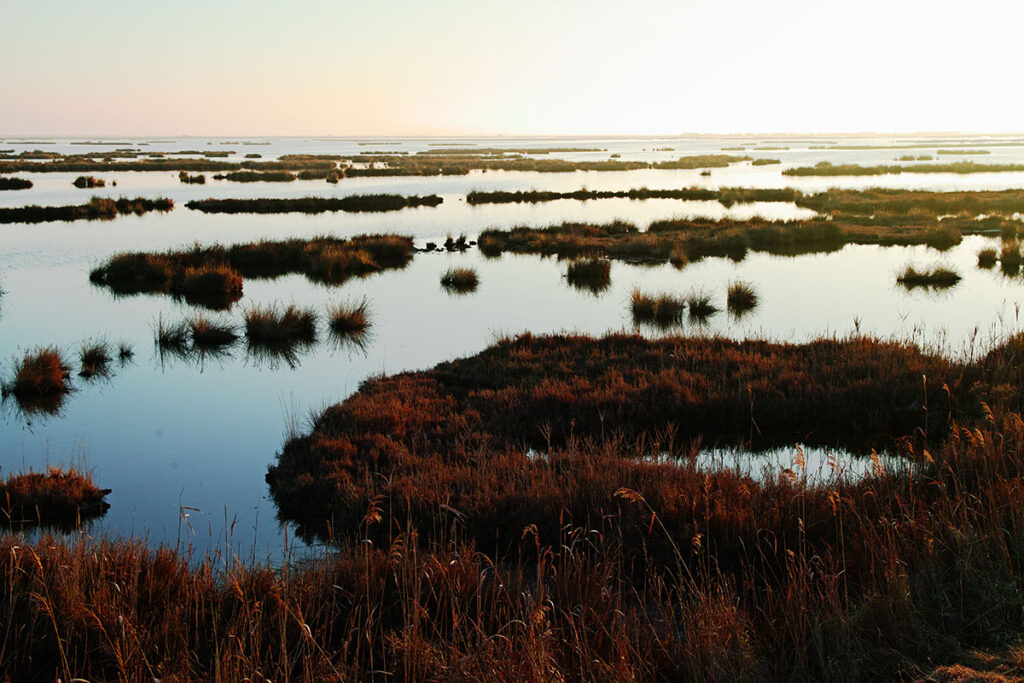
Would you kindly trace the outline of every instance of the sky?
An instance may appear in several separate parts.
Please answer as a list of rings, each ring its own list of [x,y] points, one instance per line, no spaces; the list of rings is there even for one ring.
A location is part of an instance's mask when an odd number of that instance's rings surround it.
[[[595,0],[415,0],[177,0],[172,3],[131,0],[0,0],[0,24],[5,56],[0,75],[0,135],[420,136],[439,135],[675,135],[684,133],[917,131],[1024,132],[1020,37],[1024,4],[1006,0],[961,2],[790,0],[633,0],[624,3]]]

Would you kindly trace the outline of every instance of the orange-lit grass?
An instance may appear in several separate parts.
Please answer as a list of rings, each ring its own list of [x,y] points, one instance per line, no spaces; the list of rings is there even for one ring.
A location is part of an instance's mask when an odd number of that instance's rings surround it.
[[[88,473],[81,473],[72,467],[67,470],[51,467],[45,474],[33,472],[9,475],[6,480],[0,482],[0,510],[8,523],[73,523],[82,518],[103,513],[107,506],[102,500],[109,490],[97,487]]]

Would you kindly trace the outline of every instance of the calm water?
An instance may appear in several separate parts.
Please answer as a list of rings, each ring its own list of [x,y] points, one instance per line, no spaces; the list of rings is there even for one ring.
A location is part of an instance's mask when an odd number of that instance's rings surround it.
[[[937,189],[997,189],[1024,186],[1024,174],[910,175],[863,178],[785,178],[778,167],[741,164],[701,177],[698,171],[548,174],[491,172],[459,177],[348,179],[335,186],[317,180],[286,183],[181,185],[171,173],[98,173],[119,186],[80,191],[69,184],[77,174],[32,174],[33,190],[0,193],[1,205],[76,203],[94,195],[170,195],[179,205],[173,212],[108,221],[1,226],[0,358],[8,375],[15,356],[34,346],[57,344],[73,356],[83,340],[127,341],[135,347],[136,357],[105,380],[78,379],[59,416],[27,420],[9,400],[0,410],[0,464],[5,472],[83,461],[102,486],[112,488],[110,512],[90,527],[90,533],[142,535],[157,543],[187,539],[199,548],[220,544],[234,521],[231,546],[239,555],[278,558],[286,529],[276,521],[263,476],[283,441],[288,423],[350,395],[367,376],[416,369],[477,352],[505,333],[577,331],[594,334],[633,329],[627,301],[632,290],[685,292],[702,288],[724,309],[727,283],[740,278],[755,285],[762,304],[739,321],[722,311],[703,325],[685,324],[679,332],[800,341],[823,334],[843,335],[855,330],[939,345],[949,354],[969,354],[1018,328],[1024,282],[976,267],[976,251],[999,242],[975,236],[943,254],[928,248],[847,247],[835,253],[780,257],[752,253],[742,262],[711,258],[681,269],[612,263],[612,286],[597,296],[566,285],[564,262],[530,256],[485,259],[475,250],[462,254],[418,254],[408,268],[332,287],[313,284],[301,276],[246,281],[244,299],[219,317],[239,324],[248,305],[295,302],[322,311],[336,301],[368,299],[374,319],[366,348],[339,348],[325,337],[291,364],[250,357],[241,343],[224,357],[202,359],[161,358],[152,345],[155,320],[178,321],[197,309],[163,296],[116,297],[88,283],[88,270],[114,252],[271,238],[391,232],[413,235],[418,244],[463,232],[473,239],[484,227],[622,218],[645,226],[652,220],[676,216],[801,218],[811,213],[788,204],[742,205],[727,210],[715,202],[609,200],[470,207],[461,199],[471,190],[672,188],[698,185],[817,188],[879,186]],[[187,199],[209,197],[340,195],[370,192],[443,195],[443,205],[384,214],[206,215],[183,208]],[[597,146],[608,152],[559,155],[568,158],[667,158],[718,151],[736,141],[624,140],[499,140],[472,140],[480,146]],[[147,145],[144,150],[229,149],[271,157],[284,153],[353,153],[375,149],[425,150],[432,140],[405,140],[385,146],[360,148],[356,141],[275,139],[267,146],[219,145],[220,141],[190,139]],[[890,163],[902,153],[933,154],[932,150],[816,151],[794,140],[789,151],[750,152],[796,165],[818,162]],[[906,291],[895,284],[896,273],[909,263],[953,265],[965,279],[946,292]],[[482,283],[474,294],[453,297],[439,288],[439,275],[452,264],[476,267]],[[980,163],[1024,162],[1024,146],[971,158]],[[85,152],[92,146],[19,144],[7,139],[0,148]],[[663,146],[676,146],[675,152],[644,151]]]

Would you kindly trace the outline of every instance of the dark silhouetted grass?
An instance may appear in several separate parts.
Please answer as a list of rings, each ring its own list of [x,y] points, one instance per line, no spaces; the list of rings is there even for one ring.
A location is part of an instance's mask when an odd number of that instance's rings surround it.
[[[80,176],[74,180],[72,184],[76,187],[81,189],[88,188],[101,188],[106,186],[105,180],[91,176]]]
[[[206,297],[216,303],[229,303],[241,296],[242,278],[257,277],[273,277],[300,272],[312,280],[332,284],[340,284],[353,277],[363,276],[386,269],[404,267],[412,257],[412,238],[393,235],[363,235],[347,239],[327,237],[246,243],[227,246],[195,247],[189,250],[154,253],[125,253],[114,255],[90,273],[90,281],[122,294],[149,292],[182,295],[188,293],[201,304]]]
[[[689,319],[696,322],[704,322],[719,311],[718,307],[714,305],[711,294],[702,290],[694,290],[687,295],[686,301]]]
[[[296,175],[288,171],[234,171],[224,174],[224,179],[229,181],[246,183],[251,182],[290,182],[296,180]]]
[[[340,302],[330,307],[327,314],[330,330],[336,335],[342,336],[351,335],[357,335],[365,332],[370,324],[369,304],[365,298],[356,303]]]
[[[33,223],[57,221],[92,220],[110,220],[121,214],[133,213],[139,215],[151,211],[169,211],[173,209],[173,200],[165,198],[152,200],[139,197],[133,199],[123,198],[115,200],[105,198],[93,197],[88,204],[80,205],[58,206],[45,207],[41,206],[5,207],[0,208],[0,223]]]
[[[235,326],[229,323],[213,320],[206,316],[200,314],[187,318],[185,322],[189,329],[191,336],[193,348],[203,350],[216,350],[232,345],[239,338]]]
[[[479,285],[479,277],[475,269],[468,267],[452,267],[443,273],[440,280],[442,288],[449,292],[460,294],[475,292]]]
[[[282,307],[276,306],[254,307],[245,312],[245,333],[250,345],[269,346],[287,346],[299,342],[313,342],[316,338],[316,316],[313,311],[292,305]]]
[[[568,264],[566,274],[567,281],[571,286],[597,294],[606,290],[610,287],[611,283],[610,273],[611,265],[607,259],[593,258],[576,259]]]
[[[980,268],[989,269],[993,268],[996,264],[998,260],[998,252],[992,248],[986,248],[979,251],[977,255],[977,263]]]
[[[17,190],[30,189],[33,185],[32,181],[17,177],[0,177],[0,191],[7,190]]]
[[[653,295],[644,293],[637,289],[632,292],[630,305],[634,324],[651,324],[661,328],[667,328],[681,323],[686,304],[685,299],[666,293]]]
[[[186,184],[206,184],[206,176],[201,174],[191,175],[186,171],[181,171],[178,175],[179,181]]]
[[[750,312],[758,306],[759,302],[759,297],[755,289],[750,283],[739,281],[734,281],[729,284],[727,291],[727,309],[732,313],[738,317]]]
[[[89,341],[82,344],[79,351],[79,362],[80,368],[79,375],[87,378],[97,376],[105,376],[109,374],[109,364],[113,360],[110,349],[107,343],[102,341]]]
[[[393,211],[408,207],[435,206],[443,202],[442,198],[436,195],[422,196],[406,196],[391,194],[377,194],[375,195],[354,195],[338,198],[328,197],[280,198],[241,199],[209,199],[188,201],[186,207],[208,213],[285,213],[292,212],[315,213],[330,211],[341,211],[352,212]]]
[[[955,286],[963,278],[954,270],[944,266],[935,266],[930,269],[919,269],[909,264],[897,278],[897,282],[908,289],[920,288],[946,289]]]

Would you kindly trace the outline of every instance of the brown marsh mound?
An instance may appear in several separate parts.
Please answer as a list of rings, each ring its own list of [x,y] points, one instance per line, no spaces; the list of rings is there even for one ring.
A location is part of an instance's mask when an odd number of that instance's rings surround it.
[[[103,499],[111,490],[97,487],[88,473],[80,473],[72,467],[67,470],[51,467],[45,474],[33,472],[8,475],[7,479],[0,482],[0,510],[7,526],[19,526],[25,524],[57,524],[63,526],[72,526],[84,518],[103,514],[110,507]]]
[[[419,196],[405,196],[393,194],[375,194],[373,195],[354,195],[338,198],[328,197],[278,198],[239,199],[209,199],[188,201],[186,207],[208,213],[285,213],[292,212],[315,213],[330,211],[363,212],[378,212],[399,210],[403,208],[423,206],[437,206],[444,200],[437,195]]]
[[[76,187],[81,189],[88,188],[102,188],[106,185],[105,180],[91,176],[80,176],[74,180],[72,184]]]
[[[149,199],[141,197],[112,199],[93,197],[88,204],[63,206],[32,206],[0,208],[0,223],[33,223],[57,221],[92,220],[110,220],[122,214],[130,214],[141,215],[150,211],[158,211],[163,212],[172,210],[174,206],[173,200],[166,198]]]
[[[124,253],[115,255],[90,273],[90,280],[119,294],[152,293],[167,293],[199,299],[201,304],[204,296],[214,297],[214,303],[235,301],[240,297],[244,278],[275,277],[292,273],[302,273],[311,280],[338,285],[350,278],[362,276],[392,268],[402,268],[412,259],[412,238],[392,235],[363,235],[347,239],[328,237],[247,243],[226,246],[194,247],[189,250],[149,253]]]
[[[191,175],[186,171],[181,171],[178,175],[179,181],[186,184],[206,184],[206,176],[202,174]]]
[[[0,191],[5,190],[17,190],[30,189],[33,185],[32,181],[17,177],[0,177]]]
[[[897,276],[897,282],[908,290],[916,288],[947,289],[956,285],[963,278],[954,270],[945,266],[934,266],[929,269],[919,269],[913,265],[909,265]]]
[[[656,452],[687,453],[695,438],[711,444],[744,443],[751,447],[797,442],[891,447],[894,439],[918,430],[930,438],[947,434],[950,419],[979,411],[974,371],[896,344],[866,339],[822,340],[803,345],[674,338],[651,341],[636,337],[524,337],[503,341],[473,357],[442,364],[431,370],[368,381],[357,394],[322,414],[310,436],[288,443],[267,478],[286,518],[332,520],[339,529],[355,524],[378,494],[391,501],[396,517],[421,522],[434,504],[445,502],[465,515],[464,524],[492,542],[535,522],[515,501],[558,501],[560,489],[571,506],[573,481],[552,482],[548,463],[528,457],[529,448],[544,450],[612,435]],[[637,467],[636,476],[646,469],[635,460],[617,465],[617,469]],[[501,492],[508,475],[518,470],[513,488]],[[664,316],[682,316],[681,299]],[[387,471],[387,482],[375,476]]]

